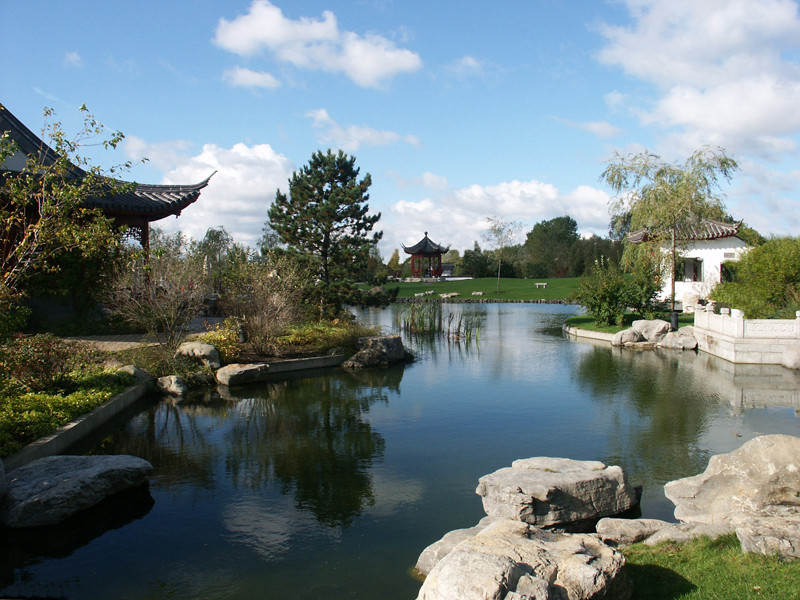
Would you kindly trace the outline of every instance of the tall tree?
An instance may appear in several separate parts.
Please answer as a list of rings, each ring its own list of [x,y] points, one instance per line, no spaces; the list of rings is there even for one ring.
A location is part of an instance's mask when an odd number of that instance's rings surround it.
[[[486,233],[486,238],[494,248],[498,260],[497,279],[497,287],[496,292],[500,293],[500,279],[502,263],[505,249],[512,243],[516,235],[522,227],[522,223],[515,221],[509,221],[501,219],[497,217],[488,217],[489,227]]]
[[[368,192],[372,177],[368,174],[362,179],[358,179],[360,169],[355,166],[355,159],[340,151],[335,154],[330,150],[315,152],[306,166],[295,172],[289,182],[289,195],[278,190],[268,213],[270,225],[290,250],[309,258],[314,265],[319,282],[320,313],[339,311],[343,302],[353,297],[352,280],[366,265],[370,250],[382,237],[382,231],[371,232],[380,218],[380,213],[369,215]]]
[[[529,262],[535,265],[541,265],[549,277],[563,277],[568,275],[569,267],[569,258],[574,246],[580,239],[577,222],[571,217],[566,215],[536,223],[533,228],[527,235],[524,246],[527,253]]]
[[[674,311],[676,267],[681,240],[680,231],[693,225],[703,218],[723,219],[726,215],[721,194],[721,181],[729,181],[739,165],[720,148],[703,147],[695,152],[681,164],[669,163],[647,151],[623,157],[618,154],[610,161],[601,176],[617,195],[610,202],[612,223],[619,222],[624,215],[629,215],[630,231],[646,230],[647,234],[645,241],[638,245],[626,244],[622,260],[629,266],[651,262],[661,264],[664,254],[661,249],[665,247],[669,248],[667,255],[672,282],[671,289],[671,306]]]

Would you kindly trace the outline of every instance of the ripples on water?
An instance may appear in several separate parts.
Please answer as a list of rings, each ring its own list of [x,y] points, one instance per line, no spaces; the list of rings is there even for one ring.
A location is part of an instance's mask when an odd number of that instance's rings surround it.
[[[421,550],[448,530],[474,525],[484,512],[474,491],[478,478],[519,458],[540,455],[600,460],[625,467],[633,484],[644,485],[643,516],[670,519],[672,508],[660,489],[664,482],[702,471],[711,455],[732,450],[754,436],[766,433],[798,434],[799,376],[780,367],[737,366],[702,354],[627,351],[564,339],[560,332],[562,321],[575,310],[561,305],[453,305],[452,310],[480,311],[486,318],[479,342],[467,345],[420,338],[407,341],[420,358],[411,365],[353,373],[337,371],[314,377],[296,377],[255,387],[227,389],[181,401],[152,403],[94,451],[135,454],[151,461],[155,467],[151,485],[57,529],[24,533],[3,532],[0,580],[4,594],[77,598],[364,598],[415,598],[419,585],[408,573]],[[362,311],[359,318],[391,328],[390,311]]]

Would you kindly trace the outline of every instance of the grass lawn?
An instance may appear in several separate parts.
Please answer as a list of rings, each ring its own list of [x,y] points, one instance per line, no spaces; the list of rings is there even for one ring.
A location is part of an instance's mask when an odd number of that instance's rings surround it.
[[[623,326],[612,325],[608,326],[598,326],[591,317],[584,315],[579,315],[568,317],[565,321],[567,325],[579,329],[583,329],[613,334],[630,327],[633,321],[645,318],[639,315],[630,313],[624,316]],[[679,314],[678,323],[679,328],[688,325],[694,325],[694,314]],[[670,320],[670,315],[667,313],[659,315],[655,317],[668,321]]]
[[[511,300],[566,299],[577,286],[579,278],[526,279],[506,278],[500,278],[500,292],[497,293],[497,278],[479,278],[466,280],[448,281],[432,283],[411,283],[401,282],[384,284],[386,289],[399,288],[398,298],[412,297],[417,293],[433,289],[435,298],[442,293],[458,292],[460,298],[479,298],[491,300]],[[483,291],[483,297],[472,297],[472,291]],[[546,288],[535,288],[537,283],[548,283]]]
[[[701,538],[682,544],[667,543],[654,548],[638,544],[622,550],[627,562],[626,569],[634,584],[633,600],[743,600],[748,599],[771,600],[800,599],[800,560],[787,560],[755,554],[743,554],[735,533],[713,540]]]

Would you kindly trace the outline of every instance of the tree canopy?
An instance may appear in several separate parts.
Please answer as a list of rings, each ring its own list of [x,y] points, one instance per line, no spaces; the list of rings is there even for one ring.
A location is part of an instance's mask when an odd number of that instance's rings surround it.
[[[322,312],[337,312],[343,302],[354,296],[351,284],[367,263],[371,250],[382,237],[382,231],[372,232],[380,217],[380,212],[370,216],[367,191],[371,184],[370,174],[359,180],[360,169],[355,166],[355,159],[340,151],[335,154],[329,150],[315,152],[306,166],[295,172],[289,182],[289,195],[277,190],[275,199],[269,210],[269,225],[286,245],[288,250],[305,257],[311,262],[319,282],[320,306]]]
[[[673,288],[671,295],[674,307],[674,287],[677,255],[680,244],[679,231],[703,218],[724,219],[726,215],[721,192],[721,182],[730,180],[738,165],[735,160],[727,156],[722,148],[703,147],[692,154],[682,164],[668,163],[659,156],[646,151],[622,157],[617,153],[600,176],[616,194],[610,203],[612,226],[623,224],[631,231],[645,229],[648,233],[648,241],[638,244],[626,244],[622,259],[628,267],[645,262],[661,264],[664,254],[661,249],[665,245],[670,247],[669,257]]]

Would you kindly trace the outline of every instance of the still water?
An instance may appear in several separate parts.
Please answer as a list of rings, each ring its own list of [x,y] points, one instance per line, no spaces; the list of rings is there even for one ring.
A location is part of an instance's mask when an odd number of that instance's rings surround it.
[[[800,435],[800,377],[780,367],[738,367],[702,354],[627,351],[563,338],[560,325],[575,307],[513,304],[455,305],[446,311],[476,311],[486,318],[479,341],[461,345],[441,340],[405,340],[419,358],[410,365],[352,373],[337,371],[216,392],[180,402],[150,403],[92,451],[136,454],[155,465],[149,491],[127,495],[61,527],[25,534],[1,532],[0,594],[4,596],[137,599],[414,599],[420,585],[409,573],[422,549],[452,529],[471,526],[483,516],[480,499],[474,492],[479,477],[525,456],[552,456],[600,460],[625,467],[632,483],[643,486],[642,516],[671,519],[673,512],[660,487],[667,481],[702,471],[711,455],[733,450],[752,437],[770,432]],[[360,312],[360,319],[391,329],[392,310]]]

